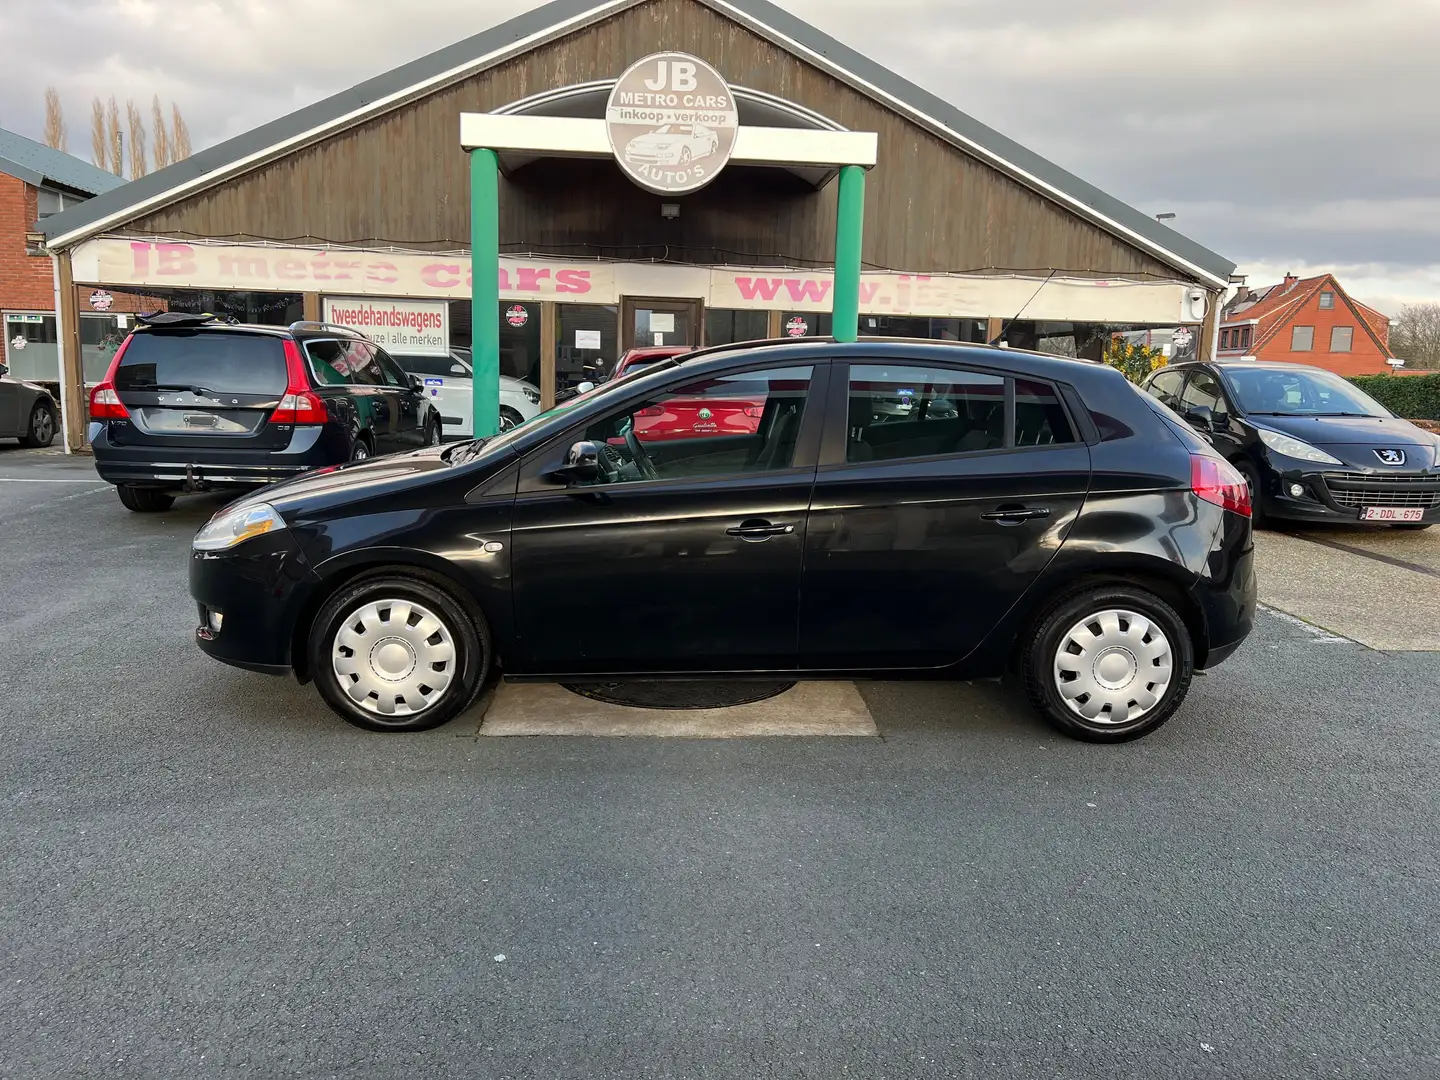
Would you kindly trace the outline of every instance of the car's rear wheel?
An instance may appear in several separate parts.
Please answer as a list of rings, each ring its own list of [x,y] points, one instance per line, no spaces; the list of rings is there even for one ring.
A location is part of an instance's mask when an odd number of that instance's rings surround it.
[[[317,687],[329,706],[346,721],[369,731],[414,732],[438,727],[460,713],[474,701],[490,666],[490,641],[483,619],[467,611],[439,581],[419,572],[392,570],[367,575],[344,587],[323,606],[310,630],[307,656]]]
[[[350,461],[361,461],[369,459],[372,456],[369,445],[363,436],[360,436],[355,439],[350,456]]]
[[[1193,675],[1194,647],[1186,624],[1168,604],[1147,590],[1118,585],[1093,589],[1071,597],[1051,608],[1033,628],[1022,661],[1027,693],[1033,705],[1061,732],[1084,741],[1112,743],[1138,738],[1159,728],[1185,699]]]
[[[130,485],[118,485],[117,492],[121,503],[132,512],[142,513],[161,512],[169,509],[173,506],[175,499],[173,495],[161,490]]]
[[[20,439],[22,446],[33,448],[49,447],[54,438],[57,426],[54,408],[45,401],[39,401],[33,406],[25,432]]]

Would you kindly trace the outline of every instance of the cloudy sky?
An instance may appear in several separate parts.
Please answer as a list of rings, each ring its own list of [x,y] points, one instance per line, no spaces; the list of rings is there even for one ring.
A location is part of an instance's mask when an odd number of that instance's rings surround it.
[[[1440,300],[1440,0],[1304,0],[1298,3],[1166,0],[779,0],[787,9],[1147,213],[1174,212],[1178,229],[1236,261],[1257,285],[1285,274],[1334,269],[1354,294],[1392,314],[1405,302]],[[67,108],[71,152],[89,156],[88,110],[94,94],[170,99],[182,106],[198,150],[537,5],[531,0],[146,0],[0,0],[0,125],[37,138],[42,132],[44,87],[55,84]]]

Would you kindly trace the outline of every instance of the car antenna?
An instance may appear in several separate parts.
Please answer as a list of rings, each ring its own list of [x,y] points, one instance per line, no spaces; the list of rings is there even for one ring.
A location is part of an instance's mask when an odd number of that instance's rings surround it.
[[[1012,317],[1004,322],[999,332],[994,339],[988,343],[992,346],[998,346],[1004,338],[1010,327],[1015,323],[1054,276],[1058,273],[1058,269],[1052,269],[1035,291]]]

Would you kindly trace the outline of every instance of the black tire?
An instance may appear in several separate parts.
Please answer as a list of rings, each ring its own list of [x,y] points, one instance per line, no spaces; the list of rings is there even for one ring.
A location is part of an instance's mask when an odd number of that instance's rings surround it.
[[[132,512],[141,513],[162,512],[171,508],[175,500],[174,496],[164,491],[152,488],[138,487],[130,485],[118,485],[117,492],[121,503]]]
[[[1268,523],[1263,504],[1263,492],[1257,468],[1249,459],[1241,458],[1232,463],[1237,470],[1246,481],[1250,488],[1252,507],[1252,526],[1256,529],[1266,528]]]
[[[1395,529],[1411,531],[1421,531],[1431,528],[1434,523],[1417,523],[1411,522],[1409,523],[1392,523],[1391,527]]]
[[[364,435],[360,435],[355,438],[352,448],[349,460],[353,462],[367,460],[373,456],[372,450]]]
[[[499,431],[509,431],[525,421],[519,412],[508,406],[499,406]]]
[[[21,445],[28,448],[46,448],[53,442],[57,427],[57,418],[53,406],[44,401],[38,401],[32,409],[24,434],[20,438]]]
[[[1021,663],[1027,695],[1035,708],[1056,728],[1074,739],[1098,743],[1118,743],[1138,738],[1156,730],[1175,712],[1186,696],[1194,673],[1194,649],[1189,630],[1176,612],[1164,601],[1144,589],[1118,584],[1089,589],[1058,601],[1037,620],[1026,643]],[[1154,705],[1134,720],[1116,723],[1086,718],[1071,708],[1059,687],[1055,664],[1071,630],[1092,616],[1107,612],[1128,612],[1139,615],[1161,630],[1169,642],[1170,680]],[[1143,692],[1137,679],[1142,661],[1131,654],[1138,667],[1130,682],[1114,689],[1116,693]],[[1124,628],[1127,624],[1120,619],[1117,624]]]
[[[424,435],[424,445],[428,447],[439,446],[442,441],[442,428],[438,421],[433,420],[427,423]]]
[[[323,605],[310,629],[307,644],[309,670],[323,699],[336,714],[355,727],[378,732],[418,732],[441,726],[468,708],[479,694],[491,666],[491,640],[482,614],[458,600],[456,591],[440,577],[409,568],[390,568],[365,574],[344,586]],[[417,711],[394,714],[390,719],[379,713],[379,695],[372,692],[361,705],[343,688],[333,660],[337,637],[348,624],[360,625],[360,614],[368,605],[377,604],[387,624],[393,613],[390,602],[421,606],[434,616],[455,654],[445,667],[450,679],[444,688],[419,687],[436,693],[435,699]],[[351,675],[351,685],[363,687],[361,676]],[[374,683],[377,668],[371,663],[368,678]],[[385,645],[383,636],[372,647],[372,653]],[[405,684],[397,681],[391,689],[405,690]],[[418,674],[420,665],[412,662],[410,671]],[[393,704],[399,709],[401,696],[397,694]],[[410,617],[418,627],[418,612]]]

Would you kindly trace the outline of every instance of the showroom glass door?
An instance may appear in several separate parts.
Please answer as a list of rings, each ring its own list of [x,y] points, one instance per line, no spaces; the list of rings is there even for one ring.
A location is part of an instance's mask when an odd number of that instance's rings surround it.
[[[700,300],[681,300],[626,298],[623,303],[622,326],[624,336],[623,349],[664,346],[699,347],[702,322],[702,305]]]

